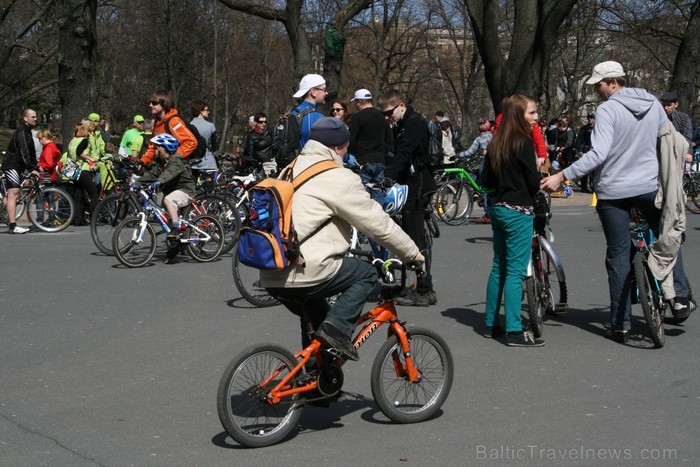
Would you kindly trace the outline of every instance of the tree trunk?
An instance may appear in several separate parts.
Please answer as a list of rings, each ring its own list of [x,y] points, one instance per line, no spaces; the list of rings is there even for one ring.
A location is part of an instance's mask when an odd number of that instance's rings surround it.
[[[691,116],[698,111],[693,107],[695,107],[698,91],[696,87],[696,78],[700,72],[700,32],[700,2],[696,1],[691,10],[691,15],[676,55],[673,72],[670,83],[669,90],[674,90],[678,93],[680,107],[683,111],[687,111]],[[694,120],[697,120],[697,114]]]
[[[74,126],[87,116],[90,112],[94,112],[97,99],[97,90],[95,81],[97,58],[96,21],[97,0],[65,0],[60,2],[58,10],[60,31],[59,32],[58,79],[62,118],[62,131],[64,146],[69,142]]]
[[[483,61],[486,81],[496,115],[501,112],[502,99],[515,93],[523,93],[531,96],[537,100],[543,94],[543,86],[552,52],[560,26],[574,7],[576,0],[514,0],[514,22],[507,57],[503,53],[504,47],[502,43],[504,35],[500,17],[502,10],[498,2],[487,0],[465,0],[474,32],[475,40]]]

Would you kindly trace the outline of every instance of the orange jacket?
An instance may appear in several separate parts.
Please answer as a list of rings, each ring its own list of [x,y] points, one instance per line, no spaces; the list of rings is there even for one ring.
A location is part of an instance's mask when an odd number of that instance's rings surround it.
[[[153,136],[166,132],[165,123],[167,123],[170,134],[178,140],[179,144],[178,152],[184,158],[188,158],[197,146],[197,140],[187,127],[184,121],[179,117],[176,109],[172,109],[167,112],[162,120],[157,120],[154,125]],[[155,157],[155,145],[149,142],[148,147],[140,161],[145,164],[152,162]]]

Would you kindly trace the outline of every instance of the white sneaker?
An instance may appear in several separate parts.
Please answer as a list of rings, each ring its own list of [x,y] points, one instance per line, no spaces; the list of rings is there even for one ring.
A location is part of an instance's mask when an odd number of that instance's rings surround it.
[[[24,234],[30,231],[28,230],[30,229],[23,227],[19,226],[15,226],[14,229],[10,229],[9,232],[11,234]]]

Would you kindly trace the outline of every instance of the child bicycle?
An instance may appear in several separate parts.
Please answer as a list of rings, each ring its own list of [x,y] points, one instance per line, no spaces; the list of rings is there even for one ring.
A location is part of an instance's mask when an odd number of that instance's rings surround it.
[[[322,348],[321,342],[313,338],[313,330],[306,318],[311,343],[295,355],[277,344],[261,344],[252,346],[234,358],[223,373],[218,387],[217,408],[220,420],[227,433],[237,442],[248,447],[263,447],[278,443],[286,438],[295,427],[304,404],[336,396],[341,390],[343,382],[342,366],[346,361],[337,349]],[[407,328],[406,323],[398,319],[394,299],[404,288],[406,270],[399,260],[393,259],[382,261],[363,251],[353,251],[354,254],[368,257],[377,270],[385,301],[360,317],[357,323],[362,326],[352,341],[354,349],[359,349],[382,324],[389,323],[387,339],[378,352],[372,367],[370,383],[373,397],[382,412],[391,420],[398,423],[412,423],[424,421],[436,413],[448,397],[454,374],[452,355],[445,341],[433,331],[417,327]]]
[[[191,219],[180,218],[181,229],[174,232],[168,221],[166,211],[153,200],[155,193],[147,188],[141,188],[138,192],[142,209],[134,216],[129,216],[119,223],[114,232],[112,240],[113,251],[121,264],[130,267],[140,267],[149,263],[155,255],[156,247],[156,234],[149,222],[152,212],[164,231],[168,234],[166,240],[168,247],[174,249],[184,245],[189,255],[197,262],[210,262],[217,258],[221,252],[224,244],[224,233],[222,225],[215,216],[207,214],[198,215]]]

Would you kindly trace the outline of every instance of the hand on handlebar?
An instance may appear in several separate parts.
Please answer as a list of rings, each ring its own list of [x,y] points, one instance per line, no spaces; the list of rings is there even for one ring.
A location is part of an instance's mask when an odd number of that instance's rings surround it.
[[[420,252],[416,257],[406,263],[406,268],[410,270],[425,272],[425,258]]]

